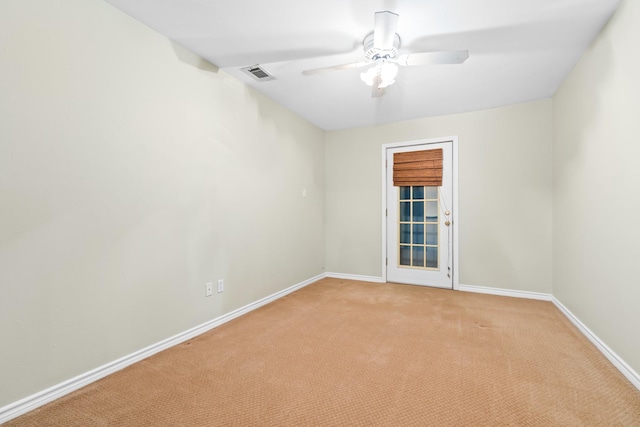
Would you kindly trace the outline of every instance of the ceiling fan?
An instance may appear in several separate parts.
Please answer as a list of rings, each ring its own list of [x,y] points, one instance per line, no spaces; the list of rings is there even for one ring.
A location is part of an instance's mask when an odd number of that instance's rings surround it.
[[[371,65],[373,66],[361,74],[361,78],[367,85],[372,87],[372,97],[379,97],[385,94],[385,88],[393,84],[398,73],[400,66],[414,66],[436,64],[461,64],[465,62],[469,55],[467,50],[455,51],[440,51],[404,54],[398,56],[398,49],[400,45],[400,37],[396,32],[399,15],[389,11],[375,12],[374,25],[374,31],[365,37],[363,43],[364,53],[366,60],[352,63],[313,69],[303,71],[303,75],[310,75],[339,70],[359,68]]]

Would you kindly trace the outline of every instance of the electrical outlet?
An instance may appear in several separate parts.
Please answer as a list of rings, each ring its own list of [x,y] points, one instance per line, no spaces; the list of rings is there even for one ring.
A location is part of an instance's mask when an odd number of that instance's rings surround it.
[[[207,284],[206,282],[205,292],[205,296],[207,297],[212,296],[213,292],[213,284],[212,282],[208,282]]]
[[[219,279],[217,283],[217,292],[220,293],[224,291],[224,284],[223,279]]]

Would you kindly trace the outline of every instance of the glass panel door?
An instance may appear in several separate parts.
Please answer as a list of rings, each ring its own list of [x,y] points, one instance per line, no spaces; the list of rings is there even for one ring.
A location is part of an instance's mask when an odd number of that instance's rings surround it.
[[[387,210],[386,225],[386,280],[390,282],[403,283],[448,288],[453,288],[453,226],[453,141],[392,147],[385,150],[387,163],[386,180],[386,206]],[[443,149],[443,179],[441,187],[423,186],[409,186],[397,187],[393,185],[393,160],[396,153],[426,150],[431,149]]]

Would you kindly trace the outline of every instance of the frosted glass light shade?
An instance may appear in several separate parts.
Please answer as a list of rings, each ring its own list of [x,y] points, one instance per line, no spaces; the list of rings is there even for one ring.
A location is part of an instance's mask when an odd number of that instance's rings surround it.
[[[377,76],[380,76],[381,82],[378,87],[383,88],[387,87],[395,83],[395,77],[397,76],[399,68],[396,64],[389,62],[382,62],[368,69],[367,71],[360,74],[362,81],[369,86],[372,86]]]
[[[380,74],[382,82],[379,86],[381,88],[387,87],[395,83],[395,77],[397,76],[399,68],[395,63],[386,62],[381,65]]]

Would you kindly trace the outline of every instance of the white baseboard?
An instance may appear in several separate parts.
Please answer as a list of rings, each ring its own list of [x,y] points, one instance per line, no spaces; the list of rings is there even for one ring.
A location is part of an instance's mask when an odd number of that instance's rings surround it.
[[[166,349],[184,342],[258,308],[317,281],[325,277],[324,273],[237,309],[214,319],[133,353],[73,378],[30,396],[0,408],[0,424],[8,421],[79,389],[96,381]]]
[[[184,342],[225,323],[326,277],[380,283],[385,282],[381,277],[334,273],[327,272],[304,281],[207,322],[107,364],[1,408],[0,409],[0,424],[8,421],[83,387],[161,351]],[[460,291],[551,301],[607,358],[636,388],[640,390],[640,375],[602,341],[557,299],[550,294],[459,284]]]
[[[533,299],[547,301],[551,301],[599,350],[636,388],[640,390],[640,375],[636,372],[621,358],[612,350],[596,335],[557,299],[551,294],[486,287],[460,284],[458,289],[462,291],[505,296]]]
[[[640,389],[640,375],[636,372],[621,358],[610,348],[581,321],[567,308],[557,299],[554,296],[551,301],[601,352],[639,391]]]
[[[343,279],[348,280],[361,281],[377,283],[383,283],[385,282],[382,277],[370,276],[357,275],[340,273],[327,272],[324,277],[330,278]]]
[[[458,290],[466,292],[480,293],[487,294],[520,298],[533,299],[538,300],[549,301],[553,298],[551,294],[526,291],[514,290],[471,285],[467,285],[459,284]]]

